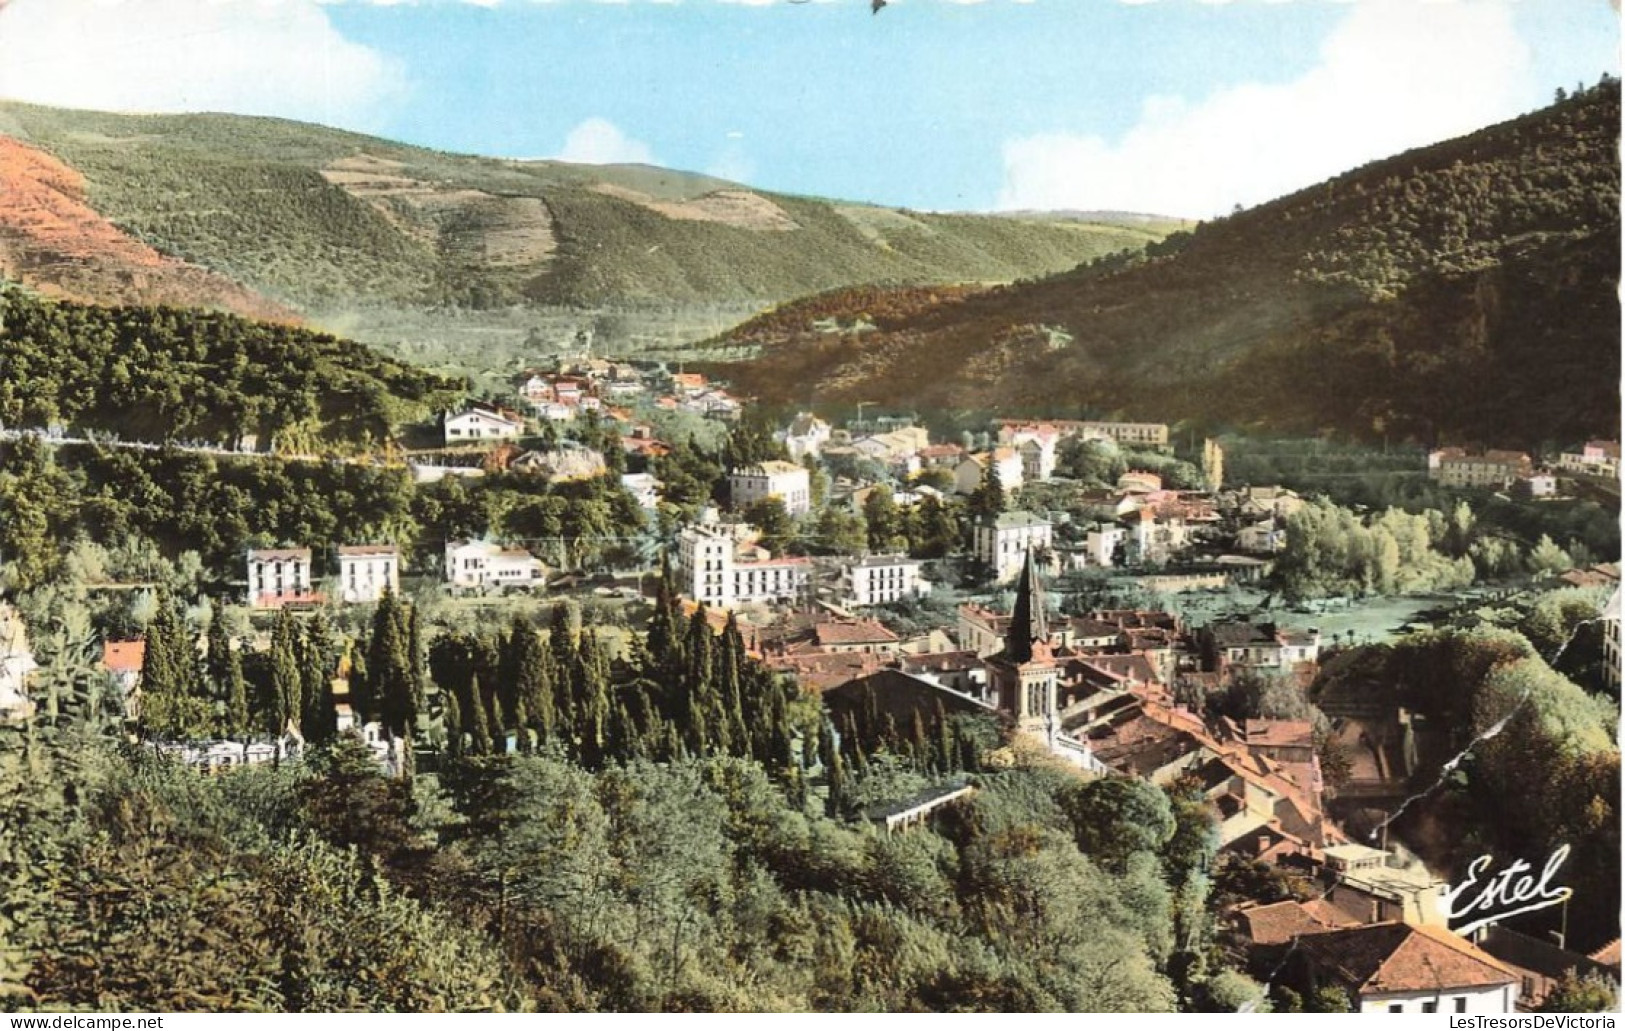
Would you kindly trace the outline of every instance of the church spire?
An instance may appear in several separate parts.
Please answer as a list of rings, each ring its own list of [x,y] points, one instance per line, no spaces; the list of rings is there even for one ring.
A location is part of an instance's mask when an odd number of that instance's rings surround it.
[[[1048,641],[1048,632],[1044,598],[1032,550],[1027,550],[1018,586],[1012,617],[1006,636],[1005,655],[1015,663],[1026,663],[1033,659],[1033,644]]]

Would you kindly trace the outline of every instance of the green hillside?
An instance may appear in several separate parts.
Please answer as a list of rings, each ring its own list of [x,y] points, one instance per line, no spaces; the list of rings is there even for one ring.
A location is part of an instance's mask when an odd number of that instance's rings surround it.
[[[222,115],[146,116],[99,114],[0,102],[0,133],[54,156],[85,177],[89,202],[103,216],[160,251],[229,277],[323,326],[340,326],[360,338],[394,344],[424,328],[431,335],[492,326],[510,347],[515,310],[539,313],[529,326],[549,338],[567,313],[617,311],[633,319],[608,346],[638,342],[641,326],[691,323],[709,333],[768,303],[858,283],[1004,282],[1058,272],[1099,256],[1161,238],[1169,225],[1137,216],[1116,222],[925,214],[765,193],[704,176],[639,166],[579,166],[455,156],[290,121]],[[463,338],[442,358],[480,358],[481,347]]]
[[[748,324],[711,342],[717,355],[760,354],[754,361],[726,367],[748,390],[784,400],[860,400],[928,406],[1128,415],[1236,428],[1402,439],[1531,444],[1617,434],[1620,320],[1615,288],[1619,265],[1619,85],[1612,81],[1523,118],[1361,168],[1303,191],[1168,238],[1140,258],[1099,260],[1042,281],[995,289],[919,309],[905,303],[893,313],[866,297],[844,312],[826,305],[798,326]],[[875,307],[872,332],[841,330]],[[916,372],[926,360],[941,374],[922,384]]]
[[[384,443],[402,423],[426,419],[461,395],[463,385],[393,361],[360,344],[281,325],[257,323],[226,314],[164,308],[102,307],[41,300],[13,287],[0,287],[0,425],[38,429],[59,422],[76,432],[103,432],[141,441],[190,440],[234,444],[252,435],[262,448],[274,443],[281,450],[346,452]]]

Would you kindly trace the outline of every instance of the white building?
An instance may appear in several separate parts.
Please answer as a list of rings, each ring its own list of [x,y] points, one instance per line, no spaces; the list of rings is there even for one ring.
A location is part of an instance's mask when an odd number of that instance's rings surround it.
[[[1060,432],[1054,425],[1043,423],[1033,424],[1004,424],[999,431],[999,442],[1016,450],[1022,458],[1024,480],[1028,482],[1047,482],[1053,475],[1057,460],[1057,446],[1061,437]]]
[[[443,427],[445,444],[449,446],[478,441],[516,439],[524,433],[524,426],[522,422],[489,408],[473,407],[455,414],[449,414],[445,417]]]
[[[312,554],[310,549],[300,548],[283,549],[254,549],[247,552],[248,604],[256,608],[278,608],[289,603],[318,603],[323,599],[313,590],[312,573]]]
[[[649,511],[656,510],[661,499],[660,491],[663,484],[652,474],[644,473],[624,474],[620,477],[621,486],[635,498],[640,507]]]
[[[1053,524],[1032,513],[1023,511],[1005,512],[994,519],[981,521],[974,529],[974,552],[976,559],[993,568],[995,582],[1005,583],[1015,579],[1021,571],[1028,551],[1049,549],[1053,542]]]
[[[1620,443],[1616,441],[1588,440],[1579,453],[1561,453],[1557,466],[1567,472],[1606,477],[1613,480],[1619,478]]]
[[[519,587],[529,588],[542,585],[546,569],[542,562],[523,549],[505,547],[486,541],[452,541],[447,544],[445,554],[446,581],[454,588]]]
[[[783,502],[787,513],[792,516],[804,514],[811,510],[810,476],[808,469],[793,463],[776,460],[770,460],[733,471],[730,475],[730,496],[735,510],[742,510],[757,502],[770,497],[779,497]]]
[[[704,524],[685,528],[678,537],[678,576],[684,592],[692,600],[713,608],[728,608],[751,603],[788,604],[799,600],[807,591],[811,564],[804,558],[774,558],[762,549],[745,546],[744,527]]]
[[[347,603],[378,602],[386,589],[393,594],[399,594],[399,551],[394,545],[358,545],[338,547],[339,585],[340,598]]]
[[[922,562],[900,556],[871,556],[849,565],[843,572],[843,578],[852,605],[858,607],[888,604],[909,598],[923,597],[930,593],[931,585],[920,576]]]
[[[1086,565],[1107,568],[1114,566],[1119,549],[1126,546],[1127,530],[1120,525],[1108,524],[1098,524],[1087,531],[1085,538],[1084,549]]]
[[[799,461],[808,456],[817,457],[825,444],[829,442],[832,432],[832,426],[810,413],[799,413],[781,437],[792,459]]]

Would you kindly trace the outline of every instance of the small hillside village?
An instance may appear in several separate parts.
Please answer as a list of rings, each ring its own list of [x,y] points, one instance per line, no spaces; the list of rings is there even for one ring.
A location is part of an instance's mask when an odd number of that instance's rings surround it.
[[[1305,696],[1327,654],[1355,637],[1321,629],[1315,610],[1219,605],[1193,618],[1178,600],[1265,590],[1304,497],[1282,486],[1227,483],[1223,444],[1207,439],[1177,462],[1169,426],[1154,422],[998,419],[981,432],[942,441],[905,417],[851,419],[840,427],[813,412],[795,412],[773,426],[773,456],[727,468],[721,496],[684,521],[673,520],[656,470],[679,446],[660,438],[658,415],[677,412],[733,428],[752,415],[749,403],[698,373],[669,372],[582,354],[520,376],[510,397],[477,401],[442,417],[439,445],[411,455],[417,483],[522,472],[555,483],[616,477],[646,523],[614,530],[657,542],[614,595],[636,606],[660,569],[689,610],[742,633],[748,653],[820,699],[837,733],[853,733],[865,719],[904,728],[946,713],[984,716],[1009,729],[1013,744],[1085,776],[1134,778],[1163,786],[1194,778],[1217,813],[1219,854],[1252,869],[1314,885],[1312,901],[1241,900],[1228,915],[1255,972],[1301,963],[1311,980],[1340,987],[1359,1011],[1501,1013],[1534,1008],[1570,968],[1619,974],[1618,942],[1589,957],[1494,925],[1469,938],[1451,933],[1445,882],[1401,843],[1348,816],[1402,805],[1421,760],[1445,747],[1439,732],[1413,713],[1335,697],[1318,701],[1325,718],[1213,718],[1207,699],[1262,687]],[[245,552],[237,601],[255,615],[372,605],[417,589],[479,599],[556,597],[583,572],[552,567],[530,540],[455,539],[437,543],[439,560],[427,566],[390,541],[351,541],[326,555],[296,540]],[[1553,498],[1574,478],[1617,479],[1619,443],[1593,440],[1544,464],[1523,453],[1440,448],[1427,455],[1426,476],[1444,486]],[[298,759],[304,740],[292,723],[278,739],[165,742],[158,747],[205,771]],[[0,612],[0,711],[24,712],[34,668],[19,619]],[[936,789],[866,810],[883,833],[903,833],[974,788],[950,779]],[[100,667],[138,713],[144,643],[105,641]],[[338,729],[359,732],[385,768],[400,770],[401,743],[351,710],[340,670]],[[1127,459],[1112,483],[1086,486],[1062,477],[1063,457],[1082,448]],[[822,547],[786,547],[763,522],[831,526],[864,516],[871,532],[837,546],[815,528],[803,536]],[[1613,594],[1605,613],[1607,652],[1617,678],[1619,637],[1618,566],[1601,564],[1570,572]],[[930,547],[900,533],[872,548],[877,521],[901,513],[918,529],[946,524]],[[1141,604],[1090,604],[1078,585],[1110,583],[1133,592]],[[619,451],[610,456],[571,437],[586,422]]]

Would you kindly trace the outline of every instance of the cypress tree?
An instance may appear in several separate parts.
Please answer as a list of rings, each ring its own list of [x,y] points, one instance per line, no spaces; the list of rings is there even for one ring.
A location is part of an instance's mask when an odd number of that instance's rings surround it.
[[[298,650],[301,680],[302,710],[300,716],[301,732],[310,743],[324,743],[336,735],[336,713],[333,707],[330,670],[326,658],[325,623],[314,620],[298,638]]]
[[[745,755],[753,751],[744,713],[743,692],[743,670],[746,660],[743,638],[739,630],[735,615],[730,612],[717,653],[717,665],[715,683],[723,725],[719,734],[721,748],[730,754]],[[771,731],[770,726],[762,729]]]
[[[952,730],[940,698],[935,701],[935,716],[937,736],[937,771],[944,774],[953,772],[958,764],[958,757]]]
[[[368,659],[368,667],[373,699],[376,703],[386,734],[393,738],[408,737],[415,722],[413,662],[410,655],[411,633],[403,607],[391,591],[386,588],[374,616]]]
[[[375,720],[378,716],[378,709],[375,692],[372,690],[367,659],[367,649],[358,639],[351,650],[350,658],[349,689],[350,704],[356,721],[358,725]]]
[[[463,728],[460,708],[455,691],[442,690],[442,723],[446,738],[446,753],[449,758],[460,758],[464,751]]]
[[[929,772],[932,766],[932,755],[930,742],[927,736],[923,718],[919,709],[915,708],[912,716],[911,739],[909,743],[914,765],[920,772]]]
[[[470,733],[470,755],[488,755],[492,753],[492,743],[483,696],[483,690],[476,677],[471,685],[469,714],[467,722]]]
[[[290,724],[299,720],[303,713],[303,679],[301,673],[299,635],[290,611],[284,607],[279,613],[273,632],[271,653],[274,708],[270,730],[273,736],[280,735]]]
[[[596,768],[604,762],[607,726],[611,716],[611,708],[607,672],[602,663],[596,636],[589,633],[584,639],[580,648],[578,660],[581,666],[581,703],[578,709],[579,717],[576,736],[579,743],[581,762],[590,768]]]
[[[524,703],[529,725],[536,731],[538,745],[544,745],[553,739],[555,720],[554,691],[550,657],[536,628],[528,621],[516,616],[506,643],[505,679],[511,679],[516,700]]]
[[[206,645],[206,671],[214,696],[225,702],[229,708],[230,691],[229,687],[230,673],[230,660],[233,650],[224,622],[222,607],[217,606],[212,614],[207,632]]]
[[[521,754],[528,755],[534,753],[533,734],[533,722],[524,696],[520,695],[515,700],[515,707],[513,723],[513,730],[515,738],[515,749]]]
[[[237,650],[231,649],[227,657],[225,689],[226,700],[224,723],[225,736],[234,738],[250,735],[252,727],[252,718],[249,707],[247,685],[242,666],[242,657]]]

